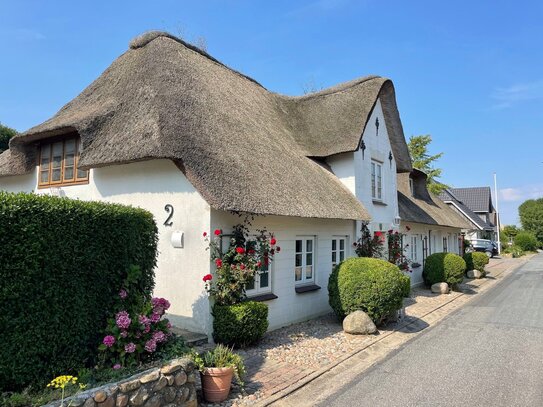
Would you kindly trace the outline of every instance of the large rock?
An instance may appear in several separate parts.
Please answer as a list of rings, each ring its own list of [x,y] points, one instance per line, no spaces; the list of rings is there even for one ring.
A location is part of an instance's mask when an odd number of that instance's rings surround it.
[[[344,319],[343,324],[343,328],[346,333],[353,334],[360,334],[364,335],[371,334],[377,332],[377,328],[369,316],[364,312],[359,310],[350,314]]]
[[[473,279],[479,279],[483,277],[483,275],[481,271],[477,270],[470,270],[468,271],[467,272],[467,277]]]
[[[436,283],[431,286],[431,289],[432,293],[442,294],[446,294],[449,293],[449,285],[446,283],[444,282],[440,282],[442,283]]]

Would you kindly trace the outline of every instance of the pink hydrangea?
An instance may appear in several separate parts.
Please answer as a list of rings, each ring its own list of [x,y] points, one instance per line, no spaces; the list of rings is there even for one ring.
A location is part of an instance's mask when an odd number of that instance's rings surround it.
[[[127,298],[128,294],[126,290],[125,289],[121,289],[119,292],[119,296],[122,300],[123,299]]]
[[[113,345],[115,342],[116,341],[114,336],[110,335],[108,335],[104,337],[103,342],[104,345],[109,348],[109,347],[113,346]]]
[[[143,332],[146,334],[150,332],[151,328],[151,326],[149,325],[145,325],[144,328]]]
[[[116,324],[119,328],[124,329],[128,329],[131,323],[131,320],[128,313],[125,311],[120,311],[120,312],[116,314]]]
[[[153,312],[150,319],[152,323],[156,323],[160,321],[161,317],[161,315],[157,313],[155,313]]]
[[[164,342],[167,338],[163,331],[157,331],[153,333],[153,335],[152,339],[158,343],[160,343]]]
[[[151,323],[151,321],[147,316],[143,315],[139,315],[139,323],[143,325],[147,325]]]
[[[156,297],[151,299],[151,304],[153,308],[153,313],[156,313],[160,315],[163,315],[165,311],[169,309],[170,305],[169,301],[163,298],[158,298]]]
[[[122,366],[119,364],[115,364],[113,367],[114,371],[115,370],[121,369]]]
[[[153,353],[156,349],[157,344],[155,340],[151,339],[145,343],[145,350],[150,353]]]
[[[120,335],[122,338],[126,338],[128,335],[128,331],[124,330],[122,330],[120,334]]]
[[[124,346],[124,348],[126,353],[131,353],[135,352],[136,348],[136,345],[133,343],[131,342]]]

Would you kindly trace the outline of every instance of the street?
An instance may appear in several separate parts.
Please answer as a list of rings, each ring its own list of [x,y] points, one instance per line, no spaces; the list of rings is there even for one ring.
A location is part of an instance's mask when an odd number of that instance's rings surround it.
[[[346,382],[344,386],[319,404],[323,406],[526,406],[543,406],[543,254],[539,254],[495,287],[393,353],[387,358],[353,380]]]

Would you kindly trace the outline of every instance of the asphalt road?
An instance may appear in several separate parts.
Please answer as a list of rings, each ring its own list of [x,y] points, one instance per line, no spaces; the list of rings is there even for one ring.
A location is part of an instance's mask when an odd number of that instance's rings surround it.
[[[318,405],[327,406],[539,406],[543,406],[543,254],[539,254],[499,284],[440,323],[419,336],[353,381],[345,384],[341,390]]]

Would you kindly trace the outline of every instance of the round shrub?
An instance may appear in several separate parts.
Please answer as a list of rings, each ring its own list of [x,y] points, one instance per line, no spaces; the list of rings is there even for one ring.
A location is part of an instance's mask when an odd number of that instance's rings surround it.
[[[536,237],[533,233],[527,232],[519,232],[514,239],[514,244],[519,247],[524,251],[535,251],[538,246],[538,242]]]
[[[466,253],[463,258],[466,263],[466,270],[478,270],[485,275],[485,265],[489,263],[489,258],[485,253],[479,252],[474,252],[470,253]]]
[[[252,301],[246,301],[232,305],[214,305],[213,310],[213,337],[216,342],[231,346],[244,347],[255,343],[261,339],[267,330],[269,325],[268,320],[268,306],[264,303]]]
[[[466,263],[463,258],[456,254],[452,253],[434,253],[426,258],[423,270],[423,277],[425,284],[429,286],[436,283],[445,282],[453,287],[462,282],[464,277],[464,273],[466,270]]]
[[[363,310],[377,324],[382,322],[388,314],[403,307],[403,296],[408,295],[410,279],[400,271],[398,267],[386,261],[378,259],[360,257],[362,258],[349,258],[336,266],[330,276],[328,286],[330,306],[341,321],[349,314],[357,310]]]

